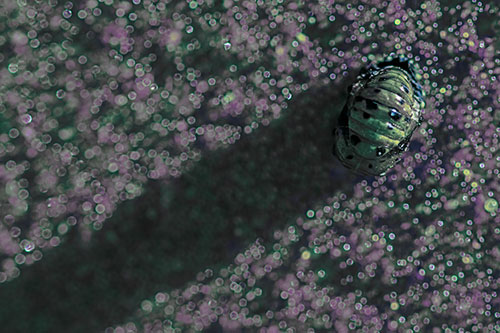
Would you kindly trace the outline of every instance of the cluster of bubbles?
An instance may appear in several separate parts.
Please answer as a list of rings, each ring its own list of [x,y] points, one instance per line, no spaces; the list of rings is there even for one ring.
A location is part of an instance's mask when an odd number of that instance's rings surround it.
[[[423,124],[400,164],[385,176],[361,180],[355,185],[352,193],[335,193],[325,203],[319,204],[286,228],[274,232],[274,243],[265,245],[257,241],[235,257],[234,263],[217,272],[207,269],[183,289],[158,293],[150,299],[144,300],[134,321],[106,330],[112,332],[158,331],[172,332],[197,331],[217,327],[226,330],[250,329],[265,332],[304,332],[325,329],[337,331],[500,331],[500,264],[500,222],[498,202],[500,159],[498,152],[500,130],[498,68],[500,60],[494,22],[498,20],[498,7],[476,1],[466,1],[459,5],[435,2],[376,1],[299,3],[285,4],[279,1],[260,1],[256,4],[244,1],[233,3],[224,15],[236,17],[235,11],[257,18],[282,36],[295,35],[295,39],[284,39],[276,49],[276,55],[286,52],[286,59],[277,58],[276,69],[301,55],[293,51],[302,51],[307,60],[301,67],[309,73],[307,86],[323,85],[326,77],[332,87],[339,87],[336,79],[370,61],[375,53],[393,51],[412,56],[421,66],[427,105]],[[232,38],[239,36],[245,23],[236,22],[230,26]],[[246,39],[246,49],[256,48],[265,41]]]
[[[205,2],[101,1],[90,0],[79,2],[13,2],[6,4],[1,24],[5,34],[0,37],[2,85],[0,89],[0,177],[5,190],[0,191],[0,261],[0,282],[8,281],[20,274],[20,266],[41,260],[44,248],[57,247],[75,225],[86,240],[111,216],[118,203],[139,196],[146,181],[179,177],[185,169],[200,159],[202,152],[231,145],[241,137],[279,118],[292,96],[307,90],[315,78],[323,77],[316,84],[325,84],[342,72],[335,65],[340,57],[332,54],[323,59],[304,33],[303,13],[295,6],[287,12],[278,5],[265,21],[257,12],[263,10],[262,3]]]
[[[265,245],[258,241],[239,254],[232,264],[218,272],[205,270],[183,289],[159,293],[143,302],[135,320],[106,332],[163,331],[172,332],[199,331],[215,325],[227,330],[245,328],[264,331],[355,330],[499,330],[500,222],[498,202],[500,159],[497,152],[500,129],[498,71],[497,6],[472,0],[456,5],[455,1],[337,1],[223,0],[159,1],[145,0],[27,1],[5,2],[1,14],[0,58],[2,83],[0,93],[0,283],[18,277],[21,266],[40,260],[45,249],[58,246],[70,229],[77,228],[85,239],[101,228],[119,203],[139,196],[146,181],[178,177],[207,151],[224,148],[284,115],[289,104],[314,88],[328,86],[333,90],[346,89],[344,79],[375,59],[375,55],[395,51],[413,58],[421,67],[427,106],[423,123],[403,161],[385,176],[358,181],[351,193],[337,192],[282,230],[274,231],[274,243]]]

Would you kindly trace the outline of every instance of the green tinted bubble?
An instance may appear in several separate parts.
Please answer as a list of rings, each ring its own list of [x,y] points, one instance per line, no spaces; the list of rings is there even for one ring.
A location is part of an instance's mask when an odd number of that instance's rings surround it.
[[[484,206],[485,211],[491,213],[495,212],[498,208],[498,203],[495,199],[491,198],[485,201]]]

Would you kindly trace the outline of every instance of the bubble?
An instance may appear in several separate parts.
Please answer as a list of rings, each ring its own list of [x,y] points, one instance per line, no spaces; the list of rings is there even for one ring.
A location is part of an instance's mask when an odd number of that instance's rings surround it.
[[[31,241],[30,241],[25,244],[24,249],[26,252],[30,252],[34,250],[35,248],[35,244]]]
[[[498,209],[498,203],[495,199],[491,198],[488,199],[484,201],[484,209],[489,213],[493,213],[497,211]]]
[[[62,14],[64,18],[69,19],[72,15],[72,11],[68,9],[65,9]]]
[[[304,260],[309,260],[311,257],[311,253],[309,251],[306,251],[302,252],[301,258]]]

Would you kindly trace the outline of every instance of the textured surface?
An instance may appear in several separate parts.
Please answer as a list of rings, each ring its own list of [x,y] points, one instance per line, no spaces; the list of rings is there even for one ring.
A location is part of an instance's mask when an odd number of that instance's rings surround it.
[[[51,2],[26,4],[22,1],[2,3],[0,47],[0,221],[0,326],[8,332],[109,331],[145,331],[242,330],[254,331],[361,330],[499,330],[500,321],[498,290],[500,267],[498,197],[499,176],[498,9],[490,2],[456,2],[344,1],[285,2],[275,1],[105,1]],[[384,177],[365,178],[352,175],[331,157],[332,122],[347,98],[346,89],[360,69],[377,56],[394,52],[412,55],[421,68],[427,105],[423,122],[401,163]]]

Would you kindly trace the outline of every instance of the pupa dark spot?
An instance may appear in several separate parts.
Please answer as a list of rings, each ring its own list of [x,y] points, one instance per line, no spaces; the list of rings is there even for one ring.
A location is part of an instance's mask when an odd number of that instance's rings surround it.
[[[386,151],[386,149],[382,147],[380,147],[376,149],[376,155],[377,157],[380,156],[384,155]]]
[[[371,117],[369,113],[365,112],[363,112],[363,118],[365,119],[369,119]]]
[[[395,109],[391,109],[391,112],[390,110],[389,115],[392,119],[397,121],[397,120],[401,119],[402,115]]]
[[[374,110],[378,108],[377,103],[376,103],[372,100],[367,99],[366,102],[367,108],[371,110]]]
[[[360,138],[356,135],[351,135],[351,137],[350,138],[353,145],[356,145],[361,142]]]
[[[353,155],[349,155],[345,157],[347,158],[346,159],[350,160],[353,159],[354,156]]]

